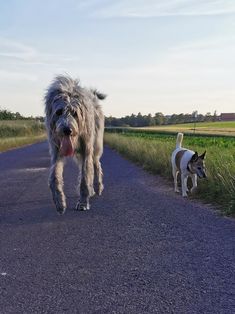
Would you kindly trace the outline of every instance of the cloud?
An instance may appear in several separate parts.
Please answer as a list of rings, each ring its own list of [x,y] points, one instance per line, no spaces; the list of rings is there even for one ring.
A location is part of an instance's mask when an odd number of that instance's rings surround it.
[[[62,67],[67,68],[70,66],[74,66],[79,59],[79,57],[72,55],[46,53],[39,51],[35,48],[31,46],[18,41],[0,37],[0,80],[2,84],[6,84],[10,82],[10,84],[14,84],[25,81],[35,83],[37,83],[49,73],[50,75]]]
[[[94,17],[101,18],[125,17],[132,18],[147,18],[151,17],[172,16],[197,16],[210,15],[233,14],[235,13],[235,0],[163,0],[122,0],[120,1],[115,1],[106,5],[103,1],[103,7],[102,7],[89,14]]]
[[[21,72],[10,71],[0,70],[0,80],[19,80],[24,80],[33,82],[37,81],[38,77],[37,76],[32,74],[28,74]]]
[[[0,41],[0,57],[13,58],[14,58],[25,61],[33,59],[36,55],[37,53],[35,49],[31,47],[24,44],[20,43],[16,41],[9,40],[5,38],[1,38]]]
[[[41,52],[36,49],[35,48],[20,42],[12,40],[9,40],[5,38],[0,38],[0,60],[4,58],[7,59],[14,59],[22,62],[26,64],[37,65],[49,65],[58,66],[62,63],[67,63],[77,61],[79,60],[79,57],[75,56],[62,55],[58,54],[50,54]]]
[[[82,10],[86,9],[91,8],[99,4],[99,6],[101,2],[102,4],[102,0],[82,0],[78,2],[76,6],[77,6],[77,9]]]
[[[165,54],[154,60],[147,60],[134,66],[116,69],[108,69],[102,73],[103,77],[106,81],[101,84],[106,88],[105,92],[109,95],[109,101],[105,109],[108,114],[120,116],[140,111],[143,113],[162,111],[165,113],[180,112],[191,112],[196,109],[202,112],[217,110],[231,111],[234,103],[234,81],[235,61],[233,61],[233,56],[235,52],[235,41],[231,42],[228,37],[222,37],[213,38],[188,42],[187,44],[178,44],[167,51]]]

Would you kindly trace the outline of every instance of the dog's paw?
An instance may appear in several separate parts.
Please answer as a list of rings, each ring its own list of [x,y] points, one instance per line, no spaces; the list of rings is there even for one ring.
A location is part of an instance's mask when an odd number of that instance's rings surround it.
[[[62,201],[62,202],[57,199],[56,198],[55,203],[56,209],[58,214],[61,215],[63,215],[65,213],[66,209],[66,203]]]
[[[197,188],[195,187],[194,187],[190,189],[190,193],[192,194],[195,193]]]
[[[174,193],[180,193],[180,190],[178,189],[173,190],[176,192]]]
[[[56,207],[57,212],[59,215],[63,215],[65,213],[66,209],[66,207]]]
[[[101,184],[97,184],[95,187],[95,194],[99,196],[101,196],[104,189],[104,187],[102,183]]]
[[[78,202],[78,204],[76,206],[76,210],[79,211],[85,211],[90,209],[90,207],[89,203]]]

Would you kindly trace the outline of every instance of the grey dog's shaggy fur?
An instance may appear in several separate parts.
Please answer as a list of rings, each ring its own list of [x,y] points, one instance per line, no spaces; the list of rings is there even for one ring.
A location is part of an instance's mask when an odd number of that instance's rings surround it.
[[[89,209],[89,198],[96,193],[100,195],[103,189],[102,175],[102,170],[100,162],[100,158],[103,152],[104,116],[98,101],[104,99],[106,96],[94,90],[81,87],[78,80],[74,80],[68,76],[57,76],[49,87],[46,94],[45,99],[46,124],[48,136],[51,158],[51,166],[49,180],[49,184],[57,211],[61,214],[65,212],[66,206],[66,201],[63,189],[63,172],[64,160],[66,156],[74,156],[78,163],[80,171],[79,179],[80,194],[80,198],[76,208],[80,210],[84,210]],[[95,191],[94,188],[94,178],[96,182]]]

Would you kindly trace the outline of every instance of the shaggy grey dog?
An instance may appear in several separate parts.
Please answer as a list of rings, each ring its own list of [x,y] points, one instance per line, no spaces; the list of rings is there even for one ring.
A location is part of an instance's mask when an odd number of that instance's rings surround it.
[[[66,200],[63,189],[63,170],[65,157],[72,156],[77,160],[79,168],[79,177],[80,197],[76,209],[81,210],[85,210],[89,209],[89,199],[96,193],[100,196],[103,190],[102,171],[100,160],[103,150],[104,117],[98,100],[104,100],[106,96],[96,90],[88,89],[81,87],[78,80],[75,80],[67,76],[57,76],[48,88],[45,98],[46,124],[47,129],[51,158],[51,166],[49,180],[49,184],[57,211],[62,214],[66,211]],[[96,185],[94,191],[94,178]]]

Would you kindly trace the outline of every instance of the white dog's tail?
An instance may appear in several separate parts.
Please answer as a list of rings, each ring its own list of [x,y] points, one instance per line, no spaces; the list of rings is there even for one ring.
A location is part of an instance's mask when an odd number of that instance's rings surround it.
[[[178,133],[177,136],[176,144],[176,148],[181,148],[183,139],[183,133]]]

